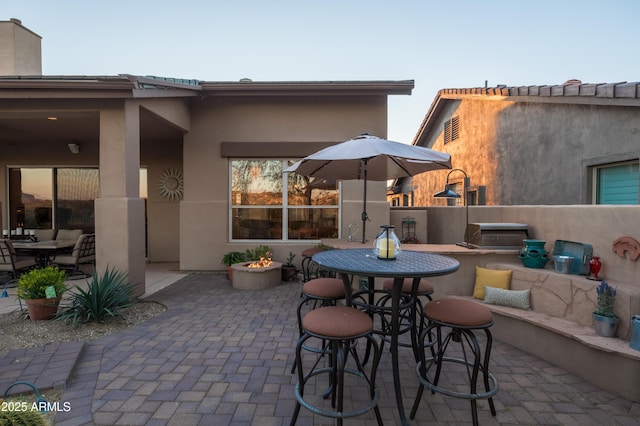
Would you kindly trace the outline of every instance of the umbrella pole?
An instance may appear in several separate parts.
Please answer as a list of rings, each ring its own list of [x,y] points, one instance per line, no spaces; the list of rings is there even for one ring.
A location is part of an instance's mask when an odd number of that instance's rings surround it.
[[[365,244],[366,240],[365,239],[366,221],[368,220],[368,216],[366,211],[367,195],[367,161],[365,158],[364,163],[364,190],[363,205],[362,220],[363,224],[362,229],[362,244]]]

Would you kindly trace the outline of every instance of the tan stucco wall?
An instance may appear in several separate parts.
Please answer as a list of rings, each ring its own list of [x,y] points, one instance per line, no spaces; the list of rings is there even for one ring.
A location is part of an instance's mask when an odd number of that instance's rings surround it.
[[[41,37],[21,25],[20,20],[11,20],[9,21],[0,21],[0,75],[42,75],[41,47]]]
[[[185,196],[180,205],[180,268],[187,270],[219,270],[224,268],[221,259],[225,252],[253,247],[261,242],[229,243],[229,182],[228,159],[221,157],[221,142],[296,142],[339,142],[350,139],[365,131],[381,137],[386,137],[387,121],[387,107],[386,96],[364,98],[316,97],[253,98],[247,97],[209,99],[192,111],[191,131],[184,139]],[[341,219],[345,236],[348,223],[361,223],[362,201],[362,182],[350,181],[343,184],[342,200],[343,206]],[[371,182],[368,187],[368,212],[372,224],[386,222],[389,208],[385,198],[386,182]],[[274,260],[284,260],[290,250],[297,254],[296,263],[300,262],[302,249],[312,246],[313,242],[283,244],[272,241],[265,242],[274,248]],[[372,238],[377,230],[373,225],[367,225],[367,235]]]
[[[640,241],[637,224],[640,220],[640,206],[605,206],[577,205],[571,206],[473,206],[469,207],[469,223],[524,223],[529,225],[529,238],[546,240],[546,251],[552,252],[555,240],[565,240],[591,244],[595,255],[600,256],[603,266],[600,274],[614,285],[617,283],[640,287],[640,260],[635,262],[621,257],[612,252],[612,242],[621,236],[630,236]],[[463,207],[428,207],[428,231],[429,243],[438,244],[446,244],[462,241],[464,233],[465,219]]]
[[[449,100],[442,114],[430,123],[430,133],[425,135],[425,146],[451,154],[453,167],[464,169],[469,176],[471,186],[486,185],[487,205],[561,205],[591,203],[591,176],[589,167],[618,161],[637,160],[640,156],[640,108],[631,106],[587,105],[499,101],[495,99],[478,99]],[[402,192],[407,192],[411,186],[415,194],[415,206],[446,205],[446,200],[433,199],[433,195],[444,187],[447,171],[435,171],[413,177],[411,182],[406,182]],[[443,122],[452,116],[458,116],[460,120],[460,139],[443,144]],[[452,181],[462,183],[463,174],[451,174]]]

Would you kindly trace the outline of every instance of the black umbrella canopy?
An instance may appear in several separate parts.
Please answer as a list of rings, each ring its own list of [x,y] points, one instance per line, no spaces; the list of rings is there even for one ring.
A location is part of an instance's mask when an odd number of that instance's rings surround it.
[[[356,179],[364,181],[364,192],[362,242],[365,243],[365,225],[368,218],[366,210],[367,180],[382,181],[403,177],[408,177],[432,170],[443,169],[451,169],[451,159],[449,154],[444,153],[426,148],[383,139],[365,133],[356,138],[328,147],[306,157],[287,168],[284,172],[294,172],[308,177],[330,178],[342,180],[352,180]]]

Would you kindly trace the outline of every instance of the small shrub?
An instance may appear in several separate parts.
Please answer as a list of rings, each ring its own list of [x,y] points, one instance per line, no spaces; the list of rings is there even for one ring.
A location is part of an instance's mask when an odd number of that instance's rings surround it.
[[[290,267],[293,266],[294,266],[293,261],[293,259],[297,256],[291,251],[290,251],[287,259],[285,265]]]
[[[246,257],[245,253],[240,252],[236,251],[225,253],[222,259],[222,263],[226,265],[226,266],[230,266],[233,264],[243,262],[248,259],[246,259]]]
[[[22,410],[12,411],[0,410],[0,425],[32,426],[46,426],[45,416],[38,411]]]
[[[603,280],[596,289],[597,295],[597,304],[596,309],[594,312],[595,314],[607,317],[616,317],[616,314],[614,312],[614,307],[617,290],[611,286],[605,281]]]
[[[64,282],[66,274],[65,271],[61,270],[53,266],[48,266],[44,268],[34,269],[20,276],[18,283],[17,293],[19,298],[24,299],[42,299],[47,297],[46,292],[46,288],[51,286],[55,289],[56,297],[60,297],[67,289]]]
[[[271,258],[273,250],[269,246],[265,245],[260,245],[253,249],[247,249],[245,253],[245,257],[247,261],[258,261],[262,258]]]
[[[71,291],[70,304],[62,307],[57,319],[70,321],[73,325],[90,322],[103,322],[109,317],[118,316],[120,310],[130,306],[134,302],[133,291],[133,286],[128,280],[126,273],[107,269],[101,277],[94,273],[86,291],[79,287]]]

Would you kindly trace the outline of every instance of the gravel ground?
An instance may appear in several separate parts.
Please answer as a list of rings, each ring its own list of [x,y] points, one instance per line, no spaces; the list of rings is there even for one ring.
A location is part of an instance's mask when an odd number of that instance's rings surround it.
[[[0,351],[7,351],[15,349],[34,347],[56,342],[89,341],[141,323],[166,311],[164,306],[155,302],[139,302],[121,311],[122,316],[108,319],[105,323],[94,323],[82,324],[75,327],[62,321],[53,320],[41,321],[32,321],[18,310],[10,313],[0,315]]]

